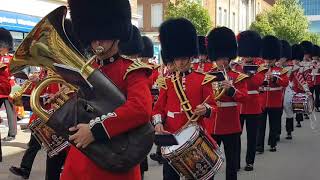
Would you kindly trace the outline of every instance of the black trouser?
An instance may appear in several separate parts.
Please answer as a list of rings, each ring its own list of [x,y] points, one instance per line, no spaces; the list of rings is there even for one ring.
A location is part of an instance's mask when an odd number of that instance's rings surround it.
[[[41,146],[33,135],[31,135],[28,145],[28,147],[24,154],[21,162],[20,167],[23,168],[27,169],[29,172],[31,171],[34,160],[38,152],[41,148]]]
[[[279,121],[281,124],[281,119],[283,108],[266,108],[264,112],[262,113],[262,117],[259,122],[258,128],[257,139],[257,148],[264,150],[265,134],[266,128],[267,116],[269,116],[269,137],[268,141],[271,147],[275,147],[277,144],[277,143],[276,139],[279,134]]]
[[[148,171],[148,157],[146,157],[140,164],[140,170],[142,178],[143,178],[145,170],[146,171]]]
[[[239,160],[238,159],[238,153],[239,141],[240,133],[234,133],[236,134],[222,135],[212,135],[212,136],[219,146],[220,146],[223,141],[224,146],[224,150],[226,159],[226,180],[237,180],[237,168]]]
[[[67,155],[66,151],[63,151],[56,155],[51,158],[47,157],[46,164],[46,180],[58,180],[60,179],[60,175],[62,171],[62,166],[63,166]]]
[[[168,163],[164,163],[163,166],[163,180],[180,180],[180,176],[179,175]]]
[[[320,108],[320,85],[316,85],[314,86],[315,92],[315,106],[316,108]]]
[[[246,123],[247,139],[247,143],[246,162],[248,164],[254,164],[256,151],[256,139],[257,135],[259,118],[261,117],[261,114],[245,114],[247,115],[242,114],[241,116],[240,114],[240,119],[242,128],[243,130],[244,123]],[[238,157],[239,161],[238,163],[238,167],[240,170],[241,158],[241,138],[239,135],[239,140]]]
[[[60,177],[61,169],[64,163],[66,157],[66,153],[67,152],[63,151],[57,155],[51,158],[47,157],[46,164],[46,180],[58,180]],[[28,148],[25,152],[22,159],[20,166],[22,168],[24,168],[31,172],[32,166],[37,153],[41,148],[41,146],[33,135],[32,134],[30,140],[28,144]]]
[[[1,137],[1,132],[0,134],[0,162],[2,162],[2,150]]]
[[[301,113],[296,113],[296,120],[298,124],[304,120],[303,114]]]
[[[288,134],[292,134],[290,133],[294,131],[294,122],[293,118],[286,118],[286,130]]]

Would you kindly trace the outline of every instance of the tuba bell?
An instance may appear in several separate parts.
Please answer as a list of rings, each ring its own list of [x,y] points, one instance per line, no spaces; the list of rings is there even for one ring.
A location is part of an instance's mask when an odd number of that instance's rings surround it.
[[[33,111],[41,119],[60,136],[67,140],[70,134],[68,129],[73,126],[80,123],[84,123],[88,124],[90,120],[114,111],[118,107],[125,103],[126,99],[120,90],[115,86],[111,80],[91,64],[94,58],[88,61],[75,47],[70,40],[73,36],[68,36],[65,31],[64,23],[67,9],[64,5],[56,9],[42,19],[28,35],[18,48],[11,63],[10,71],[15,72],[20,70],[27,66],[41,66],[51,70],[58,75],[46,78],[36,86],[31,95],[30,103]],[[150,122],[142,126],[121,135],[111,138],[109,142],[95,141],[84,148],[78,149],[99,166],[104,169],[115,172],[120,172],[127,171],[142,161],[147,155],[152,148],[154,137],[154,130]],[[48,111],[41,107],[39,100],[40,95],[43,89],[52,83],[62,84],[75,92],[70,94],[62,91],[61,94],[56,95],[57,99],[52,101],[54,112]],[[74,141],[69,143],[74,145]]]

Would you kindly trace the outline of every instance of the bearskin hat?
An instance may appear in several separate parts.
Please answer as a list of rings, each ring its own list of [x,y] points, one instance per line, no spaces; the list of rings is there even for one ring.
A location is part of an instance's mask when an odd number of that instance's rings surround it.
[[[281,58],[291,59],[292,55],[292,50],[290,45],[286,40],[282,40],[280,41],[281,43]]]
[[[208,45],[207,47],[208,51],[208,55],[210,60],[215,61],[219,58],[228,58],[231,60],[236,58],[237,56],[237,45],[236,38],[234,32],[230,29],[226,27],[219,27],[210,31],[210,32],[207,37],[207,41]]]
[[[312,56],[314,57],[318,56],[316,57],[320,57],[320,47],[318,45],[314,45],[313,49],[313,53]]]
[[[302,46],[298,44],[294,44],[292,47],[292,59],[294,60],[303,61],[304,57],[304,53],[303,48]]]
[[[140,55],[143,49],[143,42],[139,29],[135,26],[133,24],[132,28],[132,32],[129,40],[127,41],[120,41],[118,45],[120,54],[129,56],[138,54]]]
[[[143,36],[142,38],[144,47],[142,53],[141,52],[141,57],[146,57],[150,58],[154,57],[154,48],[152,40],[148,37],[147,36]]]
[[[206,37],[204,36],[198,36],[199,51],[199,54],[202,55],[207,55],[206,39]]]
[[[8,48],[10,51],[13,47],[13,39],[11,33],[7,30],[3,28],[0,28],[0,47],[3,48]]]
[[[304,54],[308,54],[312,55],[313,51],[313,44],[309,41],[303,41],[299,44],[302,46],[304,53]]]
[[[281,44],[278,38],[274,36],[270,35],[266,35],[262,40],[262,58],[265,59],[272,60],[274,59],[279,60],[281,55]]]
[[[162,50],[166,57],[170,60],[172,60],[176,58],[198,56],[198,39],[195,27],[193,25],[190,21],[184,18],[177,18],[175,19],[171,19],[166,21],[162,23],[159,29],[159,33],[160,41],[162,48]]]
[[[128,0],[68,0],[70,11],[71,18],[73,23],[74,30],[77,35],[83,43],[88,44],[94,40],[118,40],[125,41],[130,39],[131,29],[132,29],[131,18],[131,9],[130,4]]]
[[[160,52],[162,60],[164,65],[166,65],[170,62],[172,62],[172,61],[171,59],[170,61],[164,53],[162,49]]]
[[[238,37],[238,55],[241,57],[260,57],[261,51],[261,44],[262,40],[260,36],[257,32],[249,30],[248,31],[244,31],[239,34]]]

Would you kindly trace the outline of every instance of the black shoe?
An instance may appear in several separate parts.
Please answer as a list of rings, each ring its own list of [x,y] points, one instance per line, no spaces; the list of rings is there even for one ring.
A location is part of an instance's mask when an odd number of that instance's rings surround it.
[[[316,113],[317,112],[320,112],[319,106],[318,108],[315,108]]]
[[[304,117],[306,119],[310,119],[309,116],[310,115],[305,114]]]
[[[296,127],[301,128],[301,126],[302,128],[301,123],[297,123]]]
[[[12,168],[11,166],[9,170],[11,170],[9,171],[18,176],[20,176],[24,179],[29,179],[30,171],[24,168],[20,168],[12,166]]]
[[[269,151],[272,152],[276,152],[277,151],[276,147],[271,147]]]
[[[292,135],[290,134],[288,134],[286,138],[288,140],[292,140]]]
[[[151,159],[158,162],[160,164],[164,164],[166,161],[162,156],[156,153],[152,153],[151,155],[150,153],[150,159]]]
[[[257,154],[263,154],[264,153],[264,149],[259,147],[257,147],[256,150]]]
[[[243,169],[246,171],[253,171],[253,164],[247,164],[245,168]]]
[[[13,136],[6,136],[8,137],[4,137],[3,140],[4,141],[11,141],[15,140],[15,137]]]

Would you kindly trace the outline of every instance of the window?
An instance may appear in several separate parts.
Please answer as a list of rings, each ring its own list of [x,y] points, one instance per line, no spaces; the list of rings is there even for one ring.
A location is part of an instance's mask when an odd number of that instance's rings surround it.
[[[227,11],[228,10],[224,9],[224,26],[228,26],[228,16]]]
[[[222,9],[223,8],[219,7],[218,16],[218,25],[223,25],[222,22],[223,24],[222,19]]]
[[[160,3],[156,3],[158,4],[152,4],[151,7],[151,26],[154,27],[159,27],[163,20],[163,5]]]
[[[143,11],[143,5],[141,4],[142,5],[138,5],[137,9],[137,13],[140,17],[138,21],[138,28],[143,28],[143,21],[144,23],[143,18],[144,20]]]

